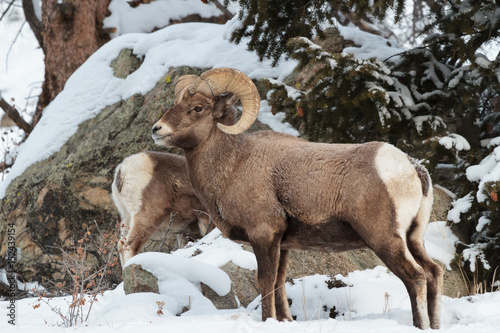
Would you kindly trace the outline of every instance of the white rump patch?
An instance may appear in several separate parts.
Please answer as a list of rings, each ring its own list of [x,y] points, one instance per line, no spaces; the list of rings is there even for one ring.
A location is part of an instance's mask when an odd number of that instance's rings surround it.
[[[378,174],[386,186],[388,193],[396,207],[396,216],[399,229],[401,235],[404,237],[414,218],[415,218],[420,207],[423,196],[421,182],[414,167],[409,160],[406,154],[390,144],[384,144],[378,149],[375,159],[375,163]]]
[[[122,184],[121,191],[116,193],[117,196],[121,202],[123,202],[128,209],[128,213],[132,215],[136,213],[140,210],[142,203],[142,192],[150,182],[153,176],[154,164],[147,154],[143,153],[139,153],[128,157],[120,164],[119,169],[121,170]]]

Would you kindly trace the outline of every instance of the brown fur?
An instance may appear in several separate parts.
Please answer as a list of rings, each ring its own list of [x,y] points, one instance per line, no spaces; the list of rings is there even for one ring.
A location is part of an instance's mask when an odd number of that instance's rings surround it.
[[[117,167],[112,189],[113,198],[122,218],[121,228],[122,240],[121,256],[122,266],[128,258],[136,255],[160,224],[169,224],[172,216],[172,221],[169,232],[177,236],[178,246],[182,248],[186,243],[186,237],[199,238],[205,235],[209,222],[208,215],[199,213],[205,210],[194,193],[187,175],[185,158],[167,153],[145,152],[130,157]],[[149,180],[139,193],[132,193],[138,189],[135,183],[139,179]],[[131,159],[135,159],[136,163],[131,163]]]
[[[342,251],[369,246],[406,285],[412,302],[414,324],[422,329],[439,327],[440,269],[427,255],[423,249],[422,232],[428,224],[432,196],[423,197],[421,179],[403,153],[384,143],[374,142],[363,144],[328,144],[312,143],[288,135],[272,132],[259,132],[250,134],[228,135],[217,129],[216,123],[234,124],[234,97],[230,95],[213,100],[199,93],[187,94],[153,126],[153,137],[157,144],[181,147],[185,150],[189,176],[197,195],[224,235],[235,240],[250,243],[254,250],[258,264],[258,281],[262,297],[262,319],[272,318],[292,320],[284,289],[287,250],[293,248],[326,249]],[[394,165],[401,166],[401,171],[385,171],[394,169]],[[413,222],[417,226],[407,236]],[[385,155],[395,160],[385,161]],[[395,199],[404,206],[396,206]],[[405,207],[412,208],[413,216]]]

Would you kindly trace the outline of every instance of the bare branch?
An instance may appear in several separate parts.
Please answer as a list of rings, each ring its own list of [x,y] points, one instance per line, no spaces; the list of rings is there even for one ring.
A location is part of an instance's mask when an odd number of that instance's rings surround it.
[[[4,172],[7,169],[11,167],[12,167],[13,163],[9,163],[3,162],[1,163],[0,164],[0,173]]]
[[[14,122],[15,124],[25,132],[27,136],[31,133],[32,129],[32,126],[25,121],[20,115],[16,108],[7,103],[4,98],[0,96],[0,108],[3,109],[10,119],[11,118]]]
[[[212,1],[217,8],[226,16],[228,20],[232,19],[234,15],[223,5],[217,0],[212,0]]]
[[[6,9],[2,14],[0,18],[0,22],[2,20],[12,6],[14,4],[15,0],[12,0],[9,4]]]
[[[6,70],[8,67],[8,61],[9,55],[13,47],[13,46],[17,40],[17,39],[21,33],[22,30],[26,22],[27,21],[24,21],[21,26],[16,35],[14,39],[10,45],[9,49],[6,56]]]
[[[33,0],[22,0],[22,4],[25,17],[39,44],[43,50],[42,22],[38,19],[38,18],[35,13],[33,2]]]
[[[172,219],[179,213],[177,212],[173,213],[171,213],[169,222],[168,226],[166,230],[163,238],[158,249],[158,252],[161,252],[161,249],[165,242],[167,235],[174,220]]]

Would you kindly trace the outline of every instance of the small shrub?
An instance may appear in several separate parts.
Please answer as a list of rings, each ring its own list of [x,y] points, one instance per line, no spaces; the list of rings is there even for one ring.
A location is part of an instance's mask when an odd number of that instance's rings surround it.
[[[71,252],[61,248],[63,259],[62,263],[72,282],[65,288],[62,283],[55,284],[59,295],[70,295],[71,299],[69,300],[67,309],[54,305],[51,297],[44,293],[38,293],[38,302],[32,307],[35,309],[39,308],[41,303],[48,305],[52,311],[59,315],[61,321],[60,326],[70,327],[87,322],[94,304],[98,301],[97,296],[103,294],[105,290],[109,289],[112,271],[113,268],[119,266],[118,256],[116,251],[118,238],[110,233],[102,233],[96,222],[93,232],[87,230],[84,237],[74,242],[74,246]],[[92,254],[96,260],[92,260],[89,254]]]

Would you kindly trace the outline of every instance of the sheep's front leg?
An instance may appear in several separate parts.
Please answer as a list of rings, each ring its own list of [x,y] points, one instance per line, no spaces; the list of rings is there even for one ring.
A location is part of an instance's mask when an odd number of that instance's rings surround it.
[[[292,321],[293,319],[289,307],[288,300],[285,289],[286,275],[287,260],[288,250],[281,250],[280,253],[279,264],[277,278],[275,288],[275,293],[276,313],[278,321],[283,321],[287,320]]]
[[[252,244],[257,261],[258,267],[258,283],[262,299],[262,320],[264,321],[269,318],[277,319],[276,313],[275,292],[275,287],[277,279],[277,275],[279,264],[280,255],[279,244],[279,238],[268,241],[258,241]]]

